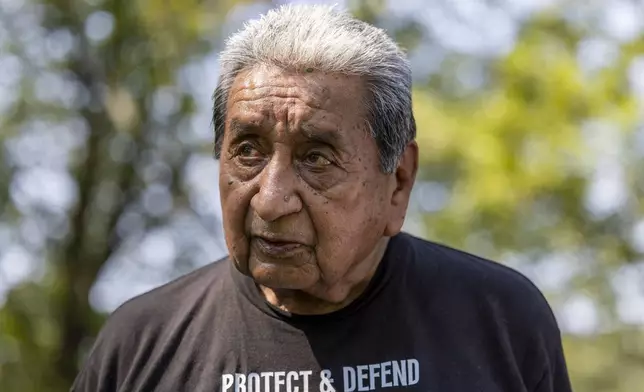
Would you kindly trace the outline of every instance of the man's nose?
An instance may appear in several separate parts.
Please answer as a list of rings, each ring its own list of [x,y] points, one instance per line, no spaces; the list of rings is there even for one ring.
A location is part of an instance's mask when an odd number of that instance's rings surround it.
[[[263,170],[261,174],[258,193],[254,195],[251,201],[251,206],[257,215],[266,222],[271,222],[285,216],[299,212],[302,207],[302,201],[295,191],[297,178],[289,162],[274,157]]]

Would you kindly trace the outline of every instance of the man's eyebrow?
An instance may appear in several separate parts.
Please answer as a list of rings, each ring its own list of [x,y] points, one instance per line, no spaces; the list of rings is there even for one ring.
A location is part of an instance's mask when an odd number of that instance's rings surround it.
[[[340,132],[335,129],[317,127],[310,124],[302,124],[301,129],[303,135],[309,140],[313,142],[317,142],[334,146],[341,144],[343,138]]]
[[[335,128],[324,127],[308,123],[304,123],[300,125],[300,134],[309,142],[324,144],[334,147],[338,147],[342,145],[344,139],[341,133]],[[262,126],[261,122],[249,122],[234,118],[229,122],[229,130],[231,139],[233,142],[247,137],[251,135],[258,136],[260,133]]]
[[[232,119],[229,125],[229,129],[232,138],[236,138],[247,135],[250,133],[254,133],[260,126],[259,123],[254,123],[256,122],[251,123],[243,122],[238,119]]]

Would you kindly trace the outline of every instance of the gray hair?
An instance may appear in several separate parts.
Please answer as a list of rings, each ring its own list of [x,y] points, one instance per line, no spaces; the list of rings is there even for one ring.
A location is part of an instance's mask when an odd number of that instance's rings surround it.
[[[381,170],[388,174],[394,171],[405,148],[416,136],[416,126],[412,111],[411,86],[412,82],[410,65],[404,53],[384,31],[327,5],[285,5],[270,11],[258,19],[248,22],[243,29],[230,37],[220,55],[220,77],[214,95],[213,119],[215,136],[215,157],[219,158],[224,134],[227,98],[234,80],[241,71],[260,64],[274,65],[286,69],[300,70],[311,67],[322,72],[361,76],[364,80],[369,94],[367,99],[368,127],[378,146]]]

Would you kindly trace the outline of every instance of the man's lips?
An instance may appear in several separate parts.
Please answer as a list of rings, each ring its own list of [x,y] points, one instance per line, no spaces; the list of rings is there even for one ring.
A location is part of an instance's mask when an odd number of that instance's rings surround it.
[[[304,244],[288,239],[269,238],[261,236],[253,236],[253,241],[259,249],[262,252],[268,255],[276,257],[286,257],[304,248]]]

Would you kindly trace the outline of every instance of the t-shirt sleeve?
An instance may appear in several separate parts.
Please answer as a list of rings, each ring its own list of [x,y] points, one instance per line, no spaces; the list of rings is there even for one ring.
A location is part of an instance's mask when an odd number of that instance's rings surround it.
[[[102,387],[98,375],[97,371],[91,366],[86,365],[80,372],[77,376],[73,384],[70,389],[70,392],[78,392],[101,391],[109,391],[104,387]]]
[[[216,262],[127,301],[116,309],[108,318],[98,335],[69,392],[113,392],[127,390],[150,390],[155,387],[145,384],[149,379],[153,383],[155,378],[164,372],[166,361],[172,360],[165,353],[170,346],[178,344],[177,336],[181,336],[182,329],[189,324],[194,314],[210,290],[217,269],[227,268],[228,264]]]
[[[552,309],[543,295],[536,287],[531,284],[530,285],[534,294],[533,307],[534,311],[530,313],[524,322],[530,323],[525,325],[526,328],[533,326],[536,333],[530,340],[533,347],[528,350],[529,355],[536,361],[531,365],[541,369],[539,381],[533,387],[532,392],[572,392],[572,387],[569,378],[567,366],[562,341],[562,334]]]
[[[132,359],[140,343],[142,328],[150,321],[144,316],[148,313],[141,308],[137,300],[123,305],[110,316],[99,333],[69,392],[115,392],[122,387],[122,383],[132,365]]]
[[[89,355],[82,366],[73,384],[70,389],[70,392],[116,392],[118,389],[117,376],[118,378],[118,362],[117,351],[118,343],[114,345],[106,344],[105,337],[110,332],[107,327],[99,335]]]
[[[518,362],[525,386],[531,392],[572,392],[572,387],[569,378],[562,341],[562,335],[553,310],[542,292],[528,279],[523,275],[515,271],[500,267],[500,272],[493,281],[494,294],[489,297],[491,308],[497,319],[505,320],[507,338],[513,348],[515,358]]]
[[[555,340],[549,356],[549,360],[541,380],[537,385],[533,392],[572,392],[572,388],[568,373],[567,367],[560,338],[555,338]]]
[[[495,352],[502,346],[501,350],[516,367],[526,390],[530,392],[572,392],[565,360],[561,333],[553,311],[544,295],[534,283],[521,273],[504,265],[444,246],[439,246],[431,249],[440,251],[436,254],[437,260],[446,260],[440,265],[443,282],[459,282],[460,291],[451,291],[443,286],[440,288],[453,294],[450,300],[455,301],[452,307],[467,310],[470,305],[468,298],[473,297],[477,299],[474,309],[486,321],[482,324],[492,335],[483,335],[486,352]],[[502,374],[506,374],[506,362],[497,362],[496,365],[501,364]]]

